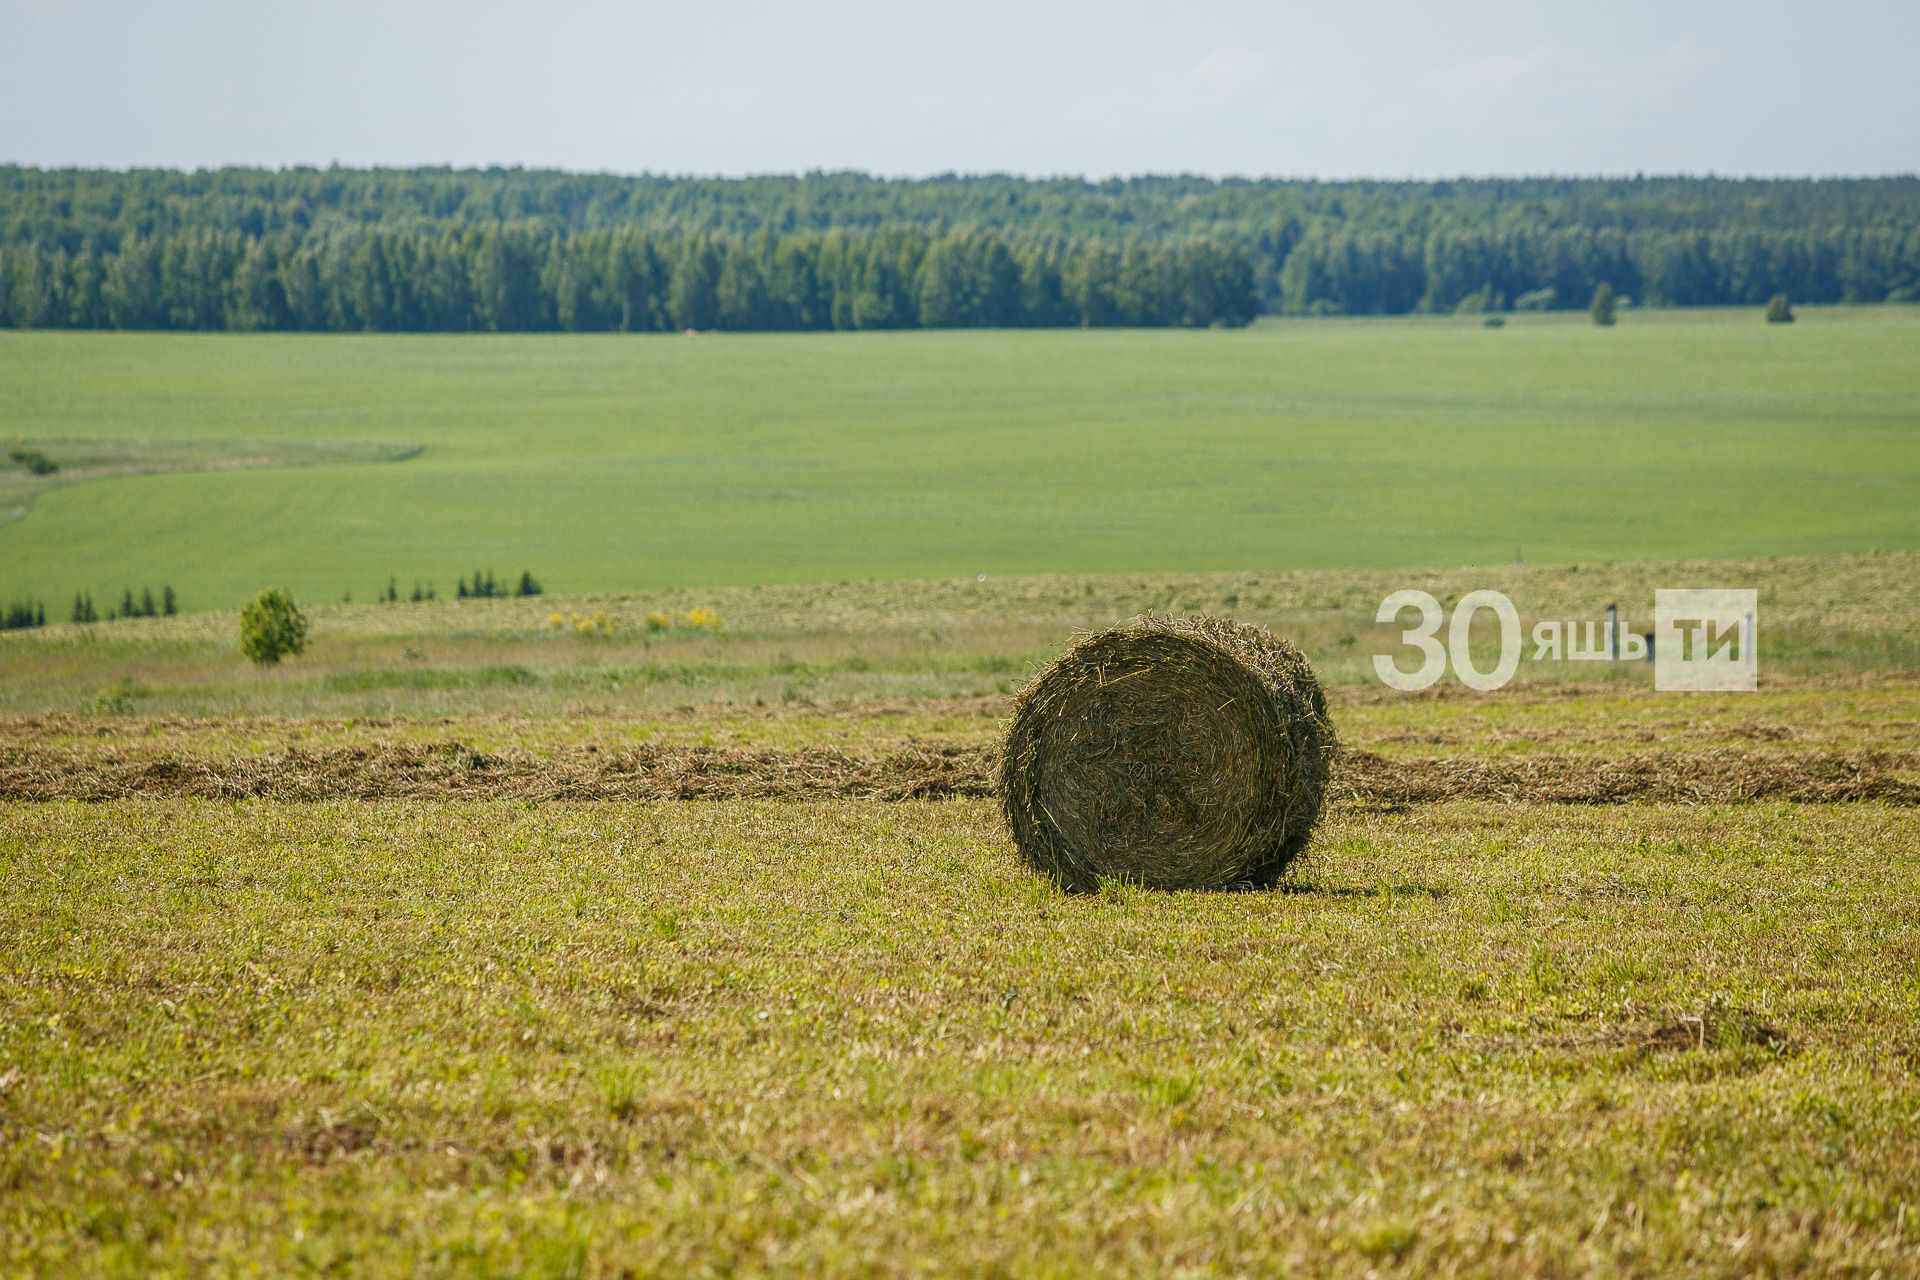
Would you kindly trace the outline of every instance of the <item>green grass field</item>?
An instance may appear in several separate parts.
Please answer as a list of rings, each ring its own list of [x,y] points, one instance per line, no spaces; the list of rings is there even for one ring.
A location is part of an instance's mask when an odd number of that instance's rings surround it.
[[[531,569],[554,591],[993,574],[1377,567],[1773,555],[1920,547],[1920,308],[1805,309],[1795,326],[1765,326],[1754,311],[1630,313],[1611,331],[1570,316],[1516,316],[1500,331],[1464,319],[1280,322],[1241,332],[996,332],[678,337],[451,336],[389,337],[0,333],[0,441],[115,440],[421,444],[421,455],[399,463],[125,476],[52,489],[0,534],[0,597],[41,596],[57,616],[80,588],[104,602],[129,585],[173,583],[188,609],[230,607],[265,584],[286,583],[304,600],[367,599],[388,580],[433,582],[444,596],[470,568]]]

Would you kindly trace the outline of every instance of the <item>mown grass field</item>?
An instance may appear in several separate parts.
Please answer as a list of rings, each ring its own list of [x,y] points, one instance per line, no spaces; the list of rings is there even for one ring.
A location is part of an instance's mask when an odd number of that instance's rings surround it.
[[[550,590],[571,592],[956,576],[1414,566],[1805,554],[1919,548],[1920,308],[1805,308],[1797,325],[1766,326],[1755,311],[1630,313],[1608,331],[1577,315],[1517,316],[1495,331],[1470,318],[1281,322],[1240,332],[992,332],[677,337],[0,334],[0,440],[153,440],[177,454],[183,443],[423,445],[421,455],[396,463],[118,476],[41,493],[28,517],[0,528],[0,599],[33,595],[60,617],[77,589],[114,601],[124,586],[174,584],[187,610],[227,607],[276,582],[308,600],[369,599],[389,581],[433,583],[444,597],[470,569],[532,570]]]
[[[11,1274],[896,1275],[1353,1275],[1369,1269],[1486,1274],[1914,1274],[1920,1257],[1920,834],[1911,808],[1423,806],[1411,812],[1337,811],[1313,867],[1284,894],[1059,896],[1014,862],[987,802],[612,805],[222,804],[161,801],[8,807],[0,847],[5,1017],[0,1023],[0,1257]]]
[[[1390,694],[1364,674],[1394,638],[1370,617],[1399,572],[971,579],[318,609],[310,653],[256,673],[233,650],[230,613],[105,623],[0,637],[0,1275],[312,1274],[585,1277],[712,1275],[1920,1274],[1920,660],[1910,633],[1920,574],[1907,554],[1443,572],[1416,579],[1444,599],[1490,584],[1534,617],[1590,617],[1616,599],[1640,622],[1654,585],[1752,583],[1763,591],[1762,688],[1756,694],[1658,695],[1640,665],[1530,664],[1504,693]],[[1311,859],[1279,893],[1061,895],[1021,865],[981,789],[1010,687],[1078,628],[1146,607],[1237,611],[1301,638],[1326,671],[1348,757]],[[718,608],[723,630],[647,632],[645,614]],[[548,626],[553,610],[608,615],[612,634]],[[902,759],[935,781],[924,793],[881,787]]]

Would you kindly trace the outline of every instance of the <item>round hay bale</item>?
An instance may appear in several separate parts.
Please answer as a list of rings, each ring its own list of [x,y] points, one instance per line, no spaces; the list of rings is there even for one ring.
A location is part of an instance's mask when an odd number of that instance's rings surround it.
[[[1104,876],[1164,890],[1272,886],[1303,851],[1319,816],[1336,740],[1320,684],[1300,650],[1262,628],[1204,616],[1174,619],[1151,617],[1079,640],[1018,695],[1001,762],[998,792],[1015,842],[1027,862],[1071,891],[1092,890]]]

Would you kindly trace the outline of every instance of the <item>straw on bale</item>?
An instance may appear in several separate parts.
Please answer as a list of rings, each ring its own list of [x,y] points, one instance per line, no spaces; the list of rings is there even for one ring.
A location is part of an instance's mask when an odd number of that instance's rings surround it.
[[[1020,852],[1034,867],[1072,890],[1093,889],[1103,875],[1165,890],[1273,885],[1303,851],[1319,816],[1336,741],[1323,690],[1303,654],[1264,628],[1209,617],[1149,618],[1080,639],[1018,696],[1001,763],[999,790],[1007,822]]]

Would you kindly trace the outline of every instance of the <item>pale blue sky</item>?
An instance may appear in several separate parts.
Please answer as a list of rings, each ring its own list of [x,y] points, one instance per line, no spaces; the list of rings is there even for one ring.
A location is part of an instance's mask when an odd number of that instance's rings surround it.
[[[1646,2],[1642,0],[1299,3],[866,3],[509,3],[504,0],[340,0],[330,3],[0,1],[0,161],[51,165],[514,164],[623,172],[730,174],[849,168],[909,176],[946,171],[1102,175],[1154,172],[1339,177],[1565,173],[1877,174],[1920,171],[1920,2],[1913,0]]]

